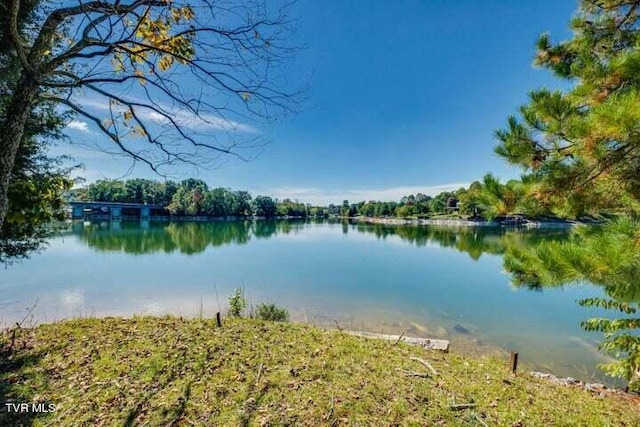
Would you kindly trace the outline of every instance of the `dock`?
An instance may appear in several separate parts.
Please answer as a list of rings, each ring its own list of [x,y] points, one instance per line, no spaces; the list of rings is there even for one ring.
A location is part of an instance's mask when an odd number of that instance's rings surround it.
[[[166,215],[166,208],[163,206],[151,204],[112,202],[88,201],[74,201],[69,203],[71,210],[71,215],[72,219],[102,219],[119,220],[129,217],[134,217],[143,220],[147,220],[157,213],[162,213]]]

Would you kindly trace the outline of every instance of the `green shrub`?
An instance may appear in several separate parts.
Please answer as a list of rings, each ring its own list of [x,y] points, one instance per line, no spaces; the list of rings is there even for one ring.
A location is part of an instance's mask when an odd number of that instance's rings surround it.
[[[233,295],[229,299],[229,312],[231,316],[241,317],[247,305],[247,302],[242,287],[238,287]]]
[[[255,314],[257,319],[269,321],[283,321],[283,322],[288,320],[289,314],[287,310],[279,307],[272,303],[260,303],[256,308]]]

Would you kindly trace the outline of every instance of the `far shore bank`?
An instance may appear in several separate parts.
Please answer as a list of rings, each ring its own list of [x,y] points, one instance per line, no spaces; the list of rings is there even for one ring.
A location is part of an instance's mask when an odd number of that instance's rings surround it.
[[[349,218],[354,221],[375,224],[398,225],[429,225],[459,227],[513,227],[536,228],[570,228],[580,225],[593,225],[597,222],[587,222],[574,220],[552,219],[541,219],[537,220],[531,219],[505,220],[501,221],[495,220],[491,221],[483,220],[476,220],[456,218],[428,219],[394,218],[359,217]]]
[[[118,221],[122,220],[127,221],[135,221],[166,222],[212,222],[243,221],[266,220],[294,220],[317,219],[324,219],[322,218],[318,218],[298,216],[277,216],[273,217],[257,216],[222,216],[218,217],[201,215],[199,216],[174,215],[152,216],[150,218],[142,219],[137,216],[132,216],[124,215],[117,219],[113,219],[108,215],[93,215],[84,219],[70,219],[69,221],[81,222],[86,221]]]
[[[258,221],[271,220],[275,221],[288,220],[321,220],[358,222],[371,224],[429,226],[464,227],[509,227],[555,229],[568,229],[582,225],[598,225],[597,221],[584,221],[564,219],[524,219],[520,218],[501,220],[490,220],[451,218],[426,218],[366,217],[336,217],[322,218],[298,216],[277,216],[273,217],[257,216],[249,216],[245,217],[235,216],[214,217],[210,216],[154,216],[148,219],[141,219],[135,216],[123,216],[117,220],[155,222],[221,222],[244,221]],[[85,219],[83,221],[115,221],[107,215],[94,215]],[[81,223],[83,220],[71,220]]]

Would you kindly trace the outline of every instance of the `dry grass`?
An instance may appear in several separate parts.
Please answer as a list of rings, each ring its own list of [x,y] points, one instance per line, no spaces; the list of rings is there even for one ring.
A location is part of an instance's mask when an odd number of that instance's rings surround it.
[[[142,317],[131,319],[112,318],[74,320],[18,331],[11,349],[11,331],[6,331],[0,337],[3,358],[0,364],[0,400],[18,402],[45,402],[57,405],[56,412],[41,414],[0,413],[0,425],[76,426],[179,425],[482,425],[533,426],[562,425],[572,426],[640,426],[640,407],[631,401],[613,397],[599,397],[578,389],[553,385],[525,374],[515,377],[508,375],[505,361],[494,359],[469,359],[453,354],[430,352],[403,344],[361,338],[299,324],[264,322],[253,320],[225,319],[223,328],[216,328],[214,320]],[[425,359],[439,373],[425,378],[408,375],[406,371],[429,373],[428,369],[411,356]],[[452,403],[473,403],[471,408],[453,410]]]

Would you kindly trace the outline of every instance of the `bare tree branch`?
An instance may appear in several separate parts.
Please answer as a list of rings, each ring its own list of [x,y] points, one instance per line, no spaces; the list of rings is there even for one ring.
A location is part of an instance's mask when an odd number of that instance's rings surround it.
[[[65,2],[57,9],[47,5],[40,10],[40,21],[21,29],[17,24],[22,0],[9,0],[4,9],[9,12],[8,34],[13,50],[8,59],[21,67],[19,79],[2,124],[8,131],[0,135],[0,156],[7,161],[0,162],[0,226],[6,213],[6,187],[23,130],[25,114],[41,99],[46,99],[85,119],[106,136],[119,151],[162,175],[174,164],[205,165],[218,156],[230,156],[245,160],[251,159],[251,153],[262,148],[267,140],[251,125],[257,120],[271,120],[294,112],[300,100],[301,91],[288,89],[281,64],[294,54],[297,48],[286,46],[295,21],[288,16],[291,5],[288,0],[283,0],[280,9],[273,3],[250,0],[104,0]]]

